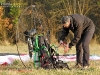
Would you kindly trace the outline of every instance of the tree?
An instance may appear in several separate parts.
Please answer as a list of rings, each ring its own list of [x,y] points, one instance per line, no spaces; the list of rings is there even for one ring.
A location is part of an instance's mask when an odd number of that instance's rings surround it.
[[[0,7],[0,41],[4,41],[2,42],[4,43],[8,42],[8,33],[11,28],[12,30],[12,24],[10,23],[10,19],[8,18],[3,18],[4,14],[3,13],[3,7]]]

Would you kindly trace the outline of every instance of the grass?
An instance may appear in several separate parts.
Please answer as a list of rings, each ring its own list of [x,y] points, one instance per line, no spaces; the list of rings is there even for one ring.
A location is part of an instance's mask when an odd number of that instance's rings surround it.
[[[73,68],[71,71],[65,68],[66,69],[58,69],[54,70],[56,69],[49,70],[45,70],[41,68],[38,69],[34,68],[33,63],[33,61],[30,61],[26,63],[24,63],[25,65],[24,67],[22,63],[21,62],[21,61],[16,60],[12,63],[14,64],[3,66],[5,65],[1,65],[0,68],[0,75],[100,75],[100,60],[96,61],[90,61],[90,65],[91,65],[89,69],[86,70],[76,69]],[[4,45],[0,46],[0,52],[3,53],[16,53],[17,55],[17,49],[16,45],[14,45],[2,46]],[[90,47],[90,54],[100,55],[100,45],[96,44],[91,44]],[[21,55],[22,54],[28,54],[27,45],[23,44],[18,44],[18,49]],[[72,50],[71,50],[66,54],[75,54],[75,47],[73,47]],[[75,65],[75,62],[68,62],[69,67],[73,67],[71,66]],[[60,47],[58,52],[61,54],[63,54],[63,49],[61,48]]]

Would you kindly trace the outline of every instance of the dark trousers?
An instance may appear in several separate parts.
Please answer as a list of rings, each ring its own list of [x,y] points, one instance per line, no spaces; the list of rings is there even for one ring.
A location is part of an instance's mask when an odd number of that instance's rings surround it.
[[[82,35],[80,40],[79,41],[76,46],[76,62],[84,66],[89,66],[89,58],[90,54],[89,49],[89,44],[93,36],[95,29],[95,27],[93,27],[88,31],[87,31]]]

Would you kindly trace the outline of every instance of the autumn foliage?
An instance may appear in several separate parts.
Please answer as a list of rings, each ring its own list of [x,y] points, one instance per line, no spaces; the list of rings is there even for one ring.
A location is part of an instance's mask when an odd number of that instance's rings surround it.
[[[13,23],[12,25],[10,18],[4,17],[4,8],[2,7],[0,7],[0,40],[5,42],[2,43],[7,43],[8,41],[8,36],[11,34],[8,34],[12,31],[13,27]]]

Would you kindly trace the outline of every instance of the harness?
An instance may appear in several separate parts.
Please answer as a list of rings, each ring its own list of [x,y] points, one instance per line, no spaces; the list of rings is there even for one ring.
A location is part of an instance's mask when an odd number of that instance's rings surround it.
[[[50,44],[46,35],[35,35],[34,31],[32,32],[34,33],[32,36],[30,32],[29,34],[28,41],[28,47],[30,58],[33,58],[34,67],[37,68],[37,67],[41,67],[45,69],[52,69],[56,68],[54,69],[59,68],[68,68],[70,71],[69,65],[68,67],[67,63],[62,62],[64,61],[59,60],[59,54],[57,52],[57,47],[54,46],[56,45],[51,45],[50,47]]]

